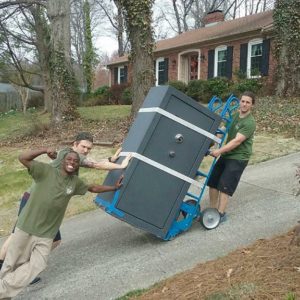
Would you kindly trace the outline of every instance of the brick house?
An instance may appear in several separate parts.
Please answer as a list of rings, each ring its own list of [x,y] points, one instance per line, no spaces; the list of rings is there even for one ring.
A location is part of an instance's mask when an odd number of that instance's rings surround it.
[[[185,32],[175,37],[158,41],[154,53],[154,58],[156,85],[160,85],[165,84],[169,81],[179,80],[186,83],[191,80],[200,79],[207,79],[220,76],[235,80],[235,73],[239,71],[247,75],[247,78],[253,78],[261,76],[265,76],[268,86],[272,84],[274,77],[275,61],[272,50],[273,46],[273,24],[272,11],[251,15],[233,20],[225,21],[222,11],[213,11],[206,16],[205,21],[205,27]],[[110,70],[110,85],[130,82],[130,67],[127,56],[116,58],[116,59],[107,66]]]

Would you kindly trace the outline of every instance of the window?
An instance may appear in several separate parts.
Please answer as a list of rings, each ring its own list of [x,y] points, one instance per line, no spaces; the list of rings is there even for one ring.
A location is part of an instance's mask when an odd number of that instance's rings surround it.
[[[114,67],[113,72],[114,72],[113,79],[113,83],[116,84],[120,84],[127,83],[127,79],[128,67],[125,65],[122,66]]]
[[[220,46],[215,49],[215,62],[214,73],[214,77],[226,77],[226,73],[227,57],[227,46]]]
[[[261,76],[260,75],[262,68],[263,45],[263,42],[260,38],[256,40],[250,41],[248,44],[248,60],[247,67],[248,65],[247,72],[247,76],[248,78]]]
[[[168,80],[168,59],[162,58],[158,58],[156,61],[155,67],[156,71],[155,73],[156,77],[156,85],[161,85],[165,84]]]
[[[119,67],[118,78],[118,83],[121,84],[126,82],[125,77],[126,79],[125,70],[124,66],[120,66],[122,67]]]

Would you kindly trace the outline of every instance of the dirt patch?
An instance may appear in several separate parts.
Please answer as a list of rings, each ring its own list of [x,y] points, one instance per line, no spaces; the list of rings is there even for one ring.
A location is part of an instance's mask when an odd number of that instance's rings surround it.
[[[137,297],[130,297],[126,299],[152,300],[173,299],[195,299],[218,300],[260,299],[265,300],[270,299],[298,299],[300,296],[300,247],[289,244],[294,234],[291,232],[269,240],[263,239],[259,240],[249,247],[236,250],[228,255],[219,259],[198,265],[192,269],[177,275],[160,283],[142,295]]]

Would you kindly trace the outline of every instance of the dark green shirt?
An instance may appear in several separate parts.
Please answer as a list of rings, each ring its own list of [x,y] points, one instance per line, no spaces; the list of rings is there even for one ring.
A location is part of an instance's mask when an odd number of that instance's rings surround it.
[[[246,117],[242,118],[239,117],[239,112],[233,116],[232,123],[228,132],[227,143],[236,137],[237,133],[239,133],[245,136],[246,140],[242,142],[239,146],[232,150],[226,153],[222,154],[222,157],[231,159],[242,160],[249,160],[252,153],[252,149],[254,133],[256,128],[256,123],[254,117],[250,112]]]
[[[39,237],[50,238],[54,238],[62,222],[70,198],[74,195],[83,195],[88,191],[88,186],[83,181],[79,179],[77,175],[69,175],[63,176],[61,173],[61,169],[42,162],[32,161],[31,165],[29,169],[29,173],[33,178],[35,182],[29,198],[18,219],[16,227],[28,233]]]

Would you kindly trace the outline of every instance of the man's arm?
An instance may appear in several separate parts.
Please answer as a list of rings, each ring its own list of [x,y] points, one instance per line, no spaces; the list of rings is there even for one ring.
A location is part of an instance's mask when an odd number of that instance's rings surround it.
[[[32,161],[37,157],[43,154],[47,154],[50,158],[55,158],[57,154],[56,150],[55,150],[51,148],[40,148],[42,149],[33,150],[29,150],[24,152],[19,155],[19,160],[25,167],[29,169]]]
[[[96,162],[93,161],[88,159],[84,159],[81,165],[82,167],[93,168],[100,170],[108,170],[125,169],[128,165],[129,162],[131,158],[131,155],[128,155],[122,162],[121,164],[110,162],[108,160]]]
[[[240,133],[237,133],[236,137],[229,142],[225,145],[218,149],[212,150],[210,153],[211,156],[216,157],[217,157],[224,153],[228,152],[234,149],[239,146],[242,142],[246,140],[246,136]]]
[[[114,186],[109,186],[97,185],[93,184],[88,186],[88,191],[94,193],[100,193],[104,192],[115,191],[119,189],[122,185],[123,176],[121,176],[117,181]]]

